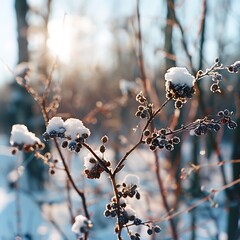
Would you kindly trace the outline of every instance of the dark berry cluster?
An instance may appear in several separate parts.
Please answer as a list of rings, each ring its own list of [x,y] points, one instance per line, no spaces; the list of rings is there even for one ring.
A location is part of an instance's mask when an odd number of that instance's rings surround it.
[[[66,130],[64,127],[62,127],[56,130],[55,129],[50,131],[48,134],[48,132],[44,132],[43,135],[43,139],[46,141],[50,141],[48,140],[53,139],[57,137],[60,138],[65,138],[65,134]]]
[[[221,91],[219,86],[221,79],[222,81],[222,76],[221,74],[217,72],[213,72],[211,75],[213,83],[210,88],[210,90],[214,93],[219,92],[217,93],[221,93]]]
[[[132,184],[128,185],[126,183],[122,183],[122,187],[121,190],[118,191],[118,195],[121,199],[121,197],[126,198],[128,197],[133,198],[134,196],[139,200],[141,196],[138,190],[138,186],[136,184]]]
[[[147,100],[143,95],[141,91],[136,97],[136,100],[141,104],[138,107],[138,109],[136,113],[135,112],[135,116],[139,117],[143,119],[145,118],[149,119],[150,115],[151,117],[152,112],[153,104],[147,102]]]
[[[161,228],[157,225],[150,226],[149,224],[141,223],[141,224],[146,226],[148,227],[147,232],[148,235],[152,235],[155,231],[155,233],[159,233],[161,232]],[[133,233],[129,231],[129,233],[128,233],[130,237],[131,240],[140,240],[141,238],[140,234],[138,233]]]
[[[223,110],[225,111],[220,111],[218,112],[218,116],[222,117],[221,118],[221,123],[223,124],[227,124],[227,125],[229,129],[233,129],[233,130],[237,127],[237,123],[233,121],[231,117],[233,114],[233,112],[231,112],[227,109]]]
[[[118,225],[115,229],[116,234],[119,230],[119,225],[122,226],[126,225],[127,223],[132,222],[134,221],[136,217],[134,216],[136,215],[134,210],[128,205],[127,205],[125,200],[123,198],[119,199],[119,203],[118,205],[117,200],[114,196],[111,201],[111,202],[106,205],[106,209],[104,212],[105,217],[118,217]]]
[[[194,133],[197,137],[198,136],[202,135],[207,134],[208,130],[212,130],[216,132],[220,130],[221,126],[219,123],[216,123],[213,121],[209,122],[203,122],[199,123],[199,125],[194,129]]]
[[[170,81],[167,81],[166,84],[166,97],[169,99],[174,99],[175,101],[175,107],[180,109],[187,100],[187,98],[192,98],[193,94],[195,93],[195,89],[194,86],[190,86],[186,84],[174,84]]]
[[[62,146],[63,148],[67,148],[71,151],[73,151],[77,153],[80,152],[81,149],[83,144],[88,137],[88,134],[84,133],[84,134],[81,135],[83,136],[78,136],[73,140],[72,140],[68,138],[67,138],[62,142]]]
[[[140,239],[141,235],[139,233],[135,233],[129,232],[130,239],[133,240],[140,240],[141,238]]]
[[[237,61],[231,65],[227,68],[229,72],[234,73],[238,73],[238,72],[240,68],[240,61]]]
[[[71,139],[71,137],[67,136],[65,136],[66,129],[63,127],[62,127],[57,130],[53,130],[48,133],[49,132],[45,132],[43,135],[43,139],[46,141],[49,141],[50,139],[59,138],[64,139],[63,143],[62,141],[62,146],[63,148],[67,148],[71,151],[77,152],[77,153],[81,150],[82,146],[82,145],[88,137],[88,133],[84,133],[80,136],[81,135],[77,135],[75,139]]]
[[[170,151],[174,150],[174,145],[179,144],[180,142],[180,138],[176,136],[174,136],[171,138],[167,138],[167,134],[168,135],[172,133],[166,129],[160,129],[160,130],[150,135],[150,131],[145,129],[144,136],[146,136],[148,137],[144,140],[146,144],[148,144],[151,150],[156,150],[157,148],[161,149],[165,148],[166,150]]]
[[[127,204],[125,199],[121,197],[119,199],[119,203],[117,203],[117,200],[114,196],[111,201],[111,202],[106,205],[106,209],[104,212],[105,217],[111,217],[113,218],[118,217],[118,224],[115,228],[115,232],[118,233],[121,226],[121,228],[128,225],[128,227],[133,225],[137,226],[142,225],[147,227],[147,232],[150,236],[153,232],[157,233],[161,232],[161,228],[157,225],[150,224],[142,221],[141,219],[137,218],[134,210]],[[142,236],[138,233],[134,233],[128,229],[128,234],[130,238],[131,239],[136,240],[140,240]]]
[[[12,154],[14,154],[18,151],[16,150],[27,152],[27,153],[35,151],[41,149],[39,150],[43,150],[45,147],[44,143],[40,142],[35,142],[34,144],[30,144],[22,143],[21,144],[17,143],[13,143],[13,145],[11,145],[15,148],[12,150]]]
[[[227,124],[228,128],[230,129],[234,129],[237,127],[237,123],[232,120],[231,115],[234,114],[227,109],[223,110],[225,111],[220,111],[219,110],[218,115],[220,118],[216,120],[212,119],[210,120],[206,119],[200,120],[198,125],[194,128],[194,134],[198,136],[206,134],[210,129],[210,131],[212,130],[216,132],[218,132],[223,124]]]
[[[154,233],[152,232],[159,233],[161,232],[161,228],[157,225],[154,226],[150,227],[152,226],[148,226],[147,234],[148,233],[150,235],[151,235]]]
[[[96,179],[100,178],[102,172],[104,172],[105,168],[103,167],[108,167],[112,164],[110,162],[103,159],[102,160],[102,164],[106,165],[104,166],[103,166],[93,157],[88,160],[91,165],[91,167],[90,168],[86,168],[84,171],[87,177],[87,178],[92,179]]]

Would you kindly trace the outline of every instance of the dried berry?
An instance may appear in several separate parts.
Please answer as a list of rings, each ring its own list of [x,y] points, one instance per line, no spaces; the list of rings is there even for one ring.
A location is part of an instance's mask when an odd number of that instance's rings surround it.
[[[143,134],[145,135],[143,136],[149,136],[150,135],[150,131],[147,129],[146,129]]]
[[[229,121],[228,124],[228,128],[231,129],[236,129],[237,125],[237,123],[233,121]]]
[[[104,145],[101,145],[99,150],[100,150],[101,153],[104,153],[106,149]]]
[[[62,143],[62,147],[65,148],[68,146],[68,142],[67,141],[63,141]]]
[[[175,135],[172,139],[172,142],[175,144],[179,144],[180,142],[180,138],[176,136]]]
[[[148,234],[151,235],[153,234],[153,230],[149,228],[147,231]]]
[[[223,111],[224,115],[225,116],[229,116],[230,115],[230,111],[227,109],[226,109]]]
[[[217,92],[221,91],[220,90],[219,85],[217,83],[213,83],[210,88],[210,91],[214,93]]]
[[[101,140],[103,142],[101,143],[105,143],[104,144],[108,142],[108,138],[105,134],[105,136],[103,136]]]
[[[160,227],[156,225],[155,227],[154,225],[154,231],[157,233],[161,232],[161,228]]]
[[[174,145],[172,144],[169,144],[165,145],[165,148],[169,151],[173,151],[174,149]]]
[[[183,104],[184,103],[180,100],[177,100],[175,103],[175,108],[179,108],[177,109],[182,108]]]
[[[214,131],[216,131],[216,132],[220,130],[221,126],[220,124],[214,124]]]

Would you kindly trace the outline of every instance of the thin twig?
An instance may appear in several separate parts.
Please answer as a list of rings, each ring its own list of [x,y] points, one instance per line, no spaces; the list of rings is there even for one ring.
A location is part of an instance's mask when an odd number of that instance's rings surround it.
[[[172,100],[171,99],[167,99],[159,108],[159,109],[154,112],[152,116],[149,118],[144,127],[142,131],[141,137],[140,138],[138,142],[132,147],[131,148],[131,149],[127,151],[120,161],[118,163],[113,172],[114,176],[116,173],[118,168],[122,166],[122,165],[126,160],[129,155],[140,145],[143,143],[143,133],[149,126],[152,122],[153,120],[161,111],[167,104],[168,103]]]

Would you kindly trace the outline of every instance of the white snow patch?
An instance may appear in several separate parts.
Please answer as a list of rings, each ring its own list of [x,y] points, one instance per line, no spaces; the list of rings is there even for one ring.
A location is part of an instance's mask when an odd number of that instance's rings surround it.
[[[9,202],[13,201],[14,197],[14,195],[6,192],[6,190],[2,188],[0,188],[0,197],[1,195],[0,202],[0,213],[1,213],[3,209],[7,206]]]
[[[72,230],[74,233],[81,234],[81,233],[80,229],[84,227],[88,227],[88,226],[90,222],[86,217],[82,215],[79,215],[75,217],[75,221],[73,225],[72,226]]]
[[[64,130],[64,122],[61,117],[53,117],[53,118],[49,120],[46,132],[49,133],[54,130],[58,132],[59,132],[60,129],[60,132],[63,128]]]
[[[59,133],[64,133],[65,131],[65,135],[68,137],[71,137],[71,139],[74,139],[79,136],[82,136],[82,134],[87,134],[89,137],[90,133],[90,130],[84,126],[81,120],[74,118],[67,119],[64,123],[63,119],[60,117],[53,117],[49,122],[46,131],[48,134],[52,131],[55,131]]]
[[[126,211],[128,216],[131,217],[132,216],[136,216],[136,212],[133,208],[132,209],[130,205],[128,205],[125,207],[125,211]]]
[[[168,69],[166,74],[165,75],[165,79],[166,81],[170,81],[175,85],[180,84],[178,85],[183,85],[185,84],[191,87],[194,85],[194,80],[195,80],[194,76],[191,75],[186,68],[180,67],[173,67],[169,69]]]
[[[91,164],[90,159],[94,158],[96,161],[97,162],[97,161],[94,156],[90,153],[88,155],[84,157],[84,167],[89,170],[91,170],[96,164],[96,163],[92,163]],[[97,151],[94,151],[99,158],[102,158],[102,154],[99,150],[95,150]]]
[[[90,133],[90,130],[84,126],[81,120],[73,118],[72,118],[65,120],[64,126],[66,129],[66,136],[70,136],[73,140],[74,139],[78,136],[77,135],[87,134],[89,137]]]
[[[20,144],[33,145],[37,143],[39,144],[41,143],[40,139],[36,137],[34,133],[28,131],[27,127],[25,125],[19,124],[15,124],[17,125],[13,125],[12,128],[10,142],[11,145],[18,144]]]
[[[137,175],[130,174],[126,175],[126,176],[123,181],[126,185],[130,187],[134,185],[140,186],[139,185],[139,181],[140,183],[139,177]]]

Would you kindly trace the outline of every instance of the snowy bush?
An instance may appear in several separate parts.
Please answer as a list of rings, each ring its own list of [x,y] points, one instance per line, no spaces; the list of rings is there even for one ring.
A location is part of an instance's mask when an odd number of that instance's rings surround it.
[[[31,154],[31,158],[23,161],[26,165],[32,160],[44,163],[49,173],[50,181],[45,184],[50,190],[36,201],[44,216],[57,230],[63,239],[68,239],[68,235],[78,240],[107,239],[102,228],[114,234],[114,239],[120,240],[127,239],[133,240],[180,239],[185,238],[184,232],[195,231],[201,225],[192,210],[201,206],[201,215],[208,214],[208,218],[213,220],[218,229],[223,228],[217,222],[217,217],[211,210],[218,207],[227,208],[217,198],[218,194],[225,192],[230,206],[236,206],[240,196],[232,191],[232,187],[240,183],[239,175],[228,181],[223,166],[228,163],[240,163],[239,159],[226,160],[220,155],[221,147],[219,139],[223,129],[234,130],[238,127],[235,118],[236,108],[223,106],[215,108],[203,106],[204,93],[200,87],[204,86],[211,95],[211,102],[216,95],[225,96],[225,77],[240,73],[240,60],[226,66],[217,58],[212,65],[205,69],[195,69],[193,57],[188,51],[187,40],[184,31],[175,13],[174,1],[167,1],[168,9],[166,25],[177,25],[180,30],[184,52],[189,63],[187,67],[181,66],[175,68],[176,61],[172,64],[166,64],[166,71],[155,78],[161,80],[153,84],[150,79],[156,77],[148,73],[145,68],[139,7],[139,1],[137,1],[137,19],[127,18],[133,30],[137,27],[135,34],[136,46],[128,50],[134,53],[134,61],[138,62],[138,78],[125,81],[120,75],[119,85],[122,96],[115,96],[116,92],[107,92],[110,86],[100,85],[106,95],[115,97],[108,102],[97,101],[94,109],[88,109],[88,103],[92,97],[83,91],[79,94],[73,85],[76,96],[70,96],[67,102],[70,106],[81,105],[90,111],[83,117],[78,115],[80,111],[74,107],[72,112],[62,113],[58,110],[61,103],[61,71],[54,77],[54,70],[58,63],[57,57],[51,68],[44,62],[45,79],[39,85],[32,81],[31,64],[21,63],[14,72],[17,83],[30,94],[40,109],[44,123],[44,129],[39,136],[28,130],[28,126],[17,124],[12,126],[10,141],[13,155],[19,152]],[[17,232],[15,238],[21,240],[21,214],[18,194],[20,190],[18,183],[24,172],[24,166],[18,166],[17,170],[9,173],[9,181],[16,189],[16,203]],[[91,125],[97,122],[97,114],[102,113],[104,118],[118,108],[122,119],[108,125],[99,121],[95,128]],[[215,152],[217,160],[211,163],[207,157],[201,162],[203,156],[207,155],[204,149],[200,149],[200,139],[204,139],[205,146]],[[88,72],[95,68],[98,76],[100,70],[95,65],[84,73],[87,84],[93,86]],[[219,175],[208,171],[211,167],[221,169],[223,184],[219,182]],[[125,37],[125,29],[130,27],[124,23],[121,35],[113,26],[115,36]],[[166,41],[172,40],[173,31],[166,28]],[[164,54],[175,59],[172,53],[172,46],[166,48]],[[199,52],[199,68],[204,68],[202,52]],[[54,221],[54,213],[58,222],[67,223],[64,229]],[[117,58],[123,58],[127,65],[129,60],[119,52]],[[202,13],[201,32],[204,27],[204,21],[206,16]],[[200,183],[199,171],[206,169]],[[195,155],[190,157],[189,142]],[[214,186],[209,186],[210,178],[215,178],[212,182]],[[71,64],[75,65],[77,60],[71,58]],[[54,202],[51,198],[52,194],[58,197]],[[78,73],[69,74],[73,79]],[[118,76],[120,72],[114,70],[114,75]],[[50,17],[45,15],[40,22]],[[67,66],[67,71],[71,72],[71,66]],[[190,212],[191,217],[182,216]],[[45,38],[43,50],[48,41]],[[192,223],[184,225],[191,218]],[[50,188],[51,184],[55,186],[54,191]],[[76,48],[77,55],[82,52]],[[130,122],[126,116],[135,120]],[[83,42],[90,42],[88,37]],[[155,66],[162,65],[156,61]],[[204,224],[208,223],[203,216]],[[56,78],[56,86],[52,86]],[[220,238],[218,232],[215,238]],[[43,78],[40,73],[39,80]],[[45,21],[45,27],[49,24]],[[199,50],[203,51],[202,45]],[[134,137],[130,136],[133,131]]]
[[[70,152],[78,154],[84,148],[90,152],[84,158],[84,172],[87,178],[92,179],[99,179],[102,173],[106,173],[112,185],[112,197],[110,202],[106,204],[106,210],[102,209],[105,217],[112,218],[116,220],[115,232],[118,240],[122,239],[122,232],[125,228],[130,239],[135,240],[141,239],[141,234],[137,229],[145,227],[146,235],[161,234],[161,227],[156,223],[161,223],[161,219],[151,220],[142,219],[134,208],[133,201],[141,201],[140,180],[138,176],[133,174],[127,174],[121,182],[118,176],[125,168],[125,164],[131,154],[141,145],[148,145],[150,151],[157,152],[157,149],[165,149],[168,151],[174,151],[176,145],[181,144],[181,140],[178,134],[184,131],[193,132],[197,137],[212,132],[218,132],[223,125],[227,125],[229,129],[234,129],[238,126],[232,119],[234,113],[226,109],[194,121],[182,125],[180,128],[174,129],[167,127],[159,129],[153,126],[153,122],[166,106],[169,102],[174,101],[176,109],[180,109],[187,100],[192,98],[196,91],[196,83],[205,77],[211,76],[214,82],[211,91],[215,92],[220,89],[221,74],[218,72],[225,69],[234,73],[238,71],[239,67],[239,62],[235,63],[229,67],[225,67],[217,61],[213,66],[205,71],[199,71],[196,77],[190,74],[186,68],[178,67],[170,68],[165,75],[166,100],[159,108],[155,108],[148,95],[144,96],[143,90],[137,94],[136,99],[139,105],[135,115],[140,118],[144,122],[139,141],[133,144],[118,161],[116,165],[113,164],[112,160],[106,159],[105,153],[107,149],[107,143],[111,140],[106,136],[102,137],[100,146],[98,150],[93,150],[93,147],[86,142],[90,135],[90,130],[85,126],[81,120],[74,118],[69,118],[63,121],[62,117],[56,116],[49,118],[44,106],[41,101],[38,101],[46,120],[46,130],[43,134],[43,139],[47,142],[52,140],[55,145],[55,149],[59,152],[60,160],[52,159],[50,152],[42,153],[45,145],[33,133],[29,132],[26,126],[17,124],[12,127],[10,142],[15,149],[14,154],[18,148],[19,151],[34,152],[35,156],[40,159],[49,166],[49,172],[52,174],[59,170],[57,166],[60,161],[63,165],[63,169],[66,173],[71,185],[82,200],[82,212],[85,214],[76,216],[71,230],[81,238],[88,239],[91,234],[92,223],[86,200],[85,193],[78,188],[76,180],[73,179],[67,162],[63,153],[63,149],[67,148]],[[35,91],[25,82],[21,80],[21,84],[31,93]],[[172,221],[173,217],[179,213],[168,213],[167,219]],[[182,180],[188,176],[184,168],[181,173]],[[211,199],[214,190],[205,200]],[[198,166],[193,166],[193,171],[198,171]],[[176,231],[172,224],[172,232]],[[128,91],[124,88],[124,95]],[[165,202],[167,197],[162,196]],[[226,186],[218,191],[221,191],[228,186]],[[162,180],[158,178],[160,185]],[[169,210],[166,202],[165,207]],[[147,89],[143,89],[145,93]],[[157,159],[159,155],[155,155]]]

